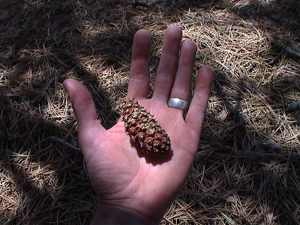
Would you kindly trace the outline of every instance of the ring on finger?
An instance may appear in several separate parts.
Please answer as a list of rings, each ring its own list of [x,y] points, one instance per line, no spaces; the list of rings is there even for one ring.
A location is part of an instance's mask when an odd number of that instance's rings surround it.
[[[184,110],[186,109],[188,105],[188,101],[183,100],[178,98],[169,98],[168,102],[168,106],[170,107],[179,109]]]

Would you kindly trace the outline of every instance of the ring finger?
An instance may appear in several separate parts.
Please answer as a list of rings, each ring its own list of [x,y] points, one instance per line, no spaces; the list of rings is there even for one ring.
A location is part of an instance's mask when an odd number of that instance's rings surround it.
[[[178,98],[182,100],[187,101],[189,97],[190,93],[191,85],[191,79],[193,72],[195,55],[196,51],[196,45],[191,41],[188,40],[183,42],[181,49],[180,57],[179,61],[177,74],[175,80],[171,93],[170,98]]]

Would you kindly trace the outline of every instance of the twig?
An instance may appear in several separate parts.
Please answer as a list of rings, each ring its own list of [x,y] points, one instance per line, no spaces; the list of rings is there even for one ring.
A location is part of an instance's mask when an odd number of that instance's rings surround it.
[[[281,43],[277,41],[275,41],[271,39],[273,44],[280,48],[281,51],[280,52],[275,58],[275,59],[268,63],[269,65],[273,65],[280,59],[283,54],[287,54],[291,56],[293,56],[299,58],[300,58],[300,53],[291,49],[291,48],[285,46]]]
[[[281,57],[285,52],[285,51],[283,48],[280,53],[274,58],[276,59],[273,59],[270,63],[269,61],[269,65],[271,65],[271,66],[275,64]]]
[[[49,139],[53,141],[55,141],[64,145],[74,150],[79,151],[80,151],[80,149],[63,140],[54,136],[50,136]]]
[[[258,23],[257,22],[251,14],[252,12],[252,9],[250,14],[250,12],[251,11],[247,10],[245,12],[248,17],[253,23],[254,25],[258,25]]]
[[[285,46],[281,43],[277,41],[273,41],[273,43],[284,51],[284,53],[300,58],[300,52],[295,51],[290,48]]]

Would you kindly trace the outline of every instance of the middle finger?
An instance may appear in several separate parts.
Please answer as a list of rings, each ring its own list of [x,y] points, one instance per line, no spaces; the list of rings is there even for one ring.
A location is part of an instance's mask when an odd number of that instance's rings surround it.
[[[175,77],[176,70],[176,66],[178,58],[180,48],[181,36],[182,33],[180,28],[176,26],[171,26],[167,28],[165,33],[163,46],[162,53],[157,72],[156,78],[153,95],[153,98],[158,98],[166,102],[169,97],[173,84]]]

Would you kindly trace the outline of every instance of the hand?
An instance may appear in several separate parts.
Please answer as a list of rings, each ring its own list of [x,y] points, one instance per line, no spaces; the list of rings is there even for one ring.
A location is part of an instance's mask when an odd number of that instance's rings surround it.
[[[68,92],[73,106],[78,123],[79,134],[78,135],[79,145],[85,159],[91,183],[98,197],[98,208],[93,223],[98,225],[103,222],[136,223],[155,224],[159,222],[167,209],[175,198],[185,181],[192,164],[198,148],[200,134],[210,92],[212,76],[212,70],[204,65],[198,72],[196,87],[193,98],[185,118],[182,110],[168,107],[167,102],[170,97],[176,97],[184,100],[188,100],[190,93],[196,46],[192,41],[184,41],[181,46],[181,30],[176,26],[170,26],[165,33],[162,53],[157,72],[152,99],[147,99],[149,87],[149,72],[150,34],[144,30],[138,31],[134,38],[132,54],[132,61],[129,78],[128,91],[128,96],[136,98],[157,120],[166,131],[171,139],[171,145],[172,155],[169,160],[159,163],[152,163],[145,157],[139,155],[136,148],[132,147],[129,136],[125,132],[124,125],[121,119],[110,130],[105,130],[98,122],[94,104],[91,96],[86,88],[76,80],[68,79],[64,81],[64,85]]]

